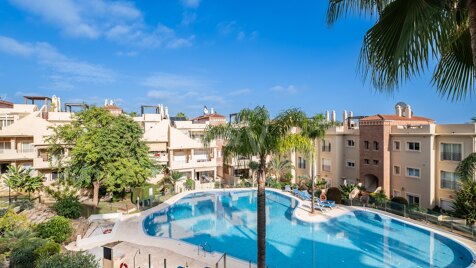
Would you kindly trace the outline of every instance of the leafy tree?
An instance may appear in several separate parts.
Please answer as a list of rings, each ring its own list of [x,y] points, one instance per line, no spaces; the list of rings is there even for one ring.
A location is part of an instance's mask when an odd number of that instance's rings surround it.
[[[181,117],[186,119],[187,121],[188,119],[188,118],[185,114],[184,112],[178,112],[176,115],[176,117]]]
[[[456,196],[453,205],[454,212],[456,216],[464,218],[468,224],[473,224],[476,220],[476,183],[475,179],[476,163],[476,153],[472,153],[463,160],[459,164],[456,170],[456,174],[460,179],[459,188],[456,192]]]
[[[294,166],[290,160],[284,159],[286,160],[280,160],[278,156],[277,158],[276,155],[269,163],[268,161],[267,170],[270,175],[274,175],[277,181],[281,181],[285,174],[289,173],[293,168],[294,170]]]
[[[40,260],[37,265],[37,268],[95,268],[100,267],[94,256],[91,254],[83,252],[68,252],[61,254],[56,254],[45,259]]]
[[[42,238],[48,239],[52,239],[58,243],[62,243],[68,239],[71,235],[73,233],[73,229],[71,225],[71,221],[65,217],[59,216],[55,216],[47,221],[39,224],[35,230],[38,236]]]
[[[266,235],[265,182],[266,158],[271,155],[276,155],[294,149],[299,149],[305,151],[311,150],[312,146],[307,139],[298,133],[292,134],[290,128],[298,126],[306,116],[301,110],[294,109],[286,110],[273,119],[270,116],[268,110],[264,107],[257,107],[254,109],[244,109],[239,112],[236,117],[236,122],[232,123],[215,126],[208,126],[202,141],[207,145],[215,139],[222,139],[227,140],[227,144],[223,148],[224,156],[242,156],[250,158],[256,155],[259,159],[257,206],[257,241],[258,255],[257,263],[259,268],[266,268]]]
[[[58,165],[62,166],[63,160],[62,154],[66,148],[72,147],[69,155],[71,159],[63,164],[67,175],[71,176],[80,186],[93,187],[93,203],[97,206],[99,199],[99,188],[104,185],[109,192],[120,191],[143,184],[153,173],[155,169],[155,164],[148,154],[148,146],[141,140],[143,131],[140,127],[131,117],[124,115],[115,115],[102,108],[94,107],[76,114],[71,124],[60,125],[53,128],[53,134],[47,140],[49,144],[48,152],[60,160]]]
[[[475,92],[474,84],[476,61],[476,0],[449,0],[443,1],[419,0],[330,0],[327,15],[327,21],[330,26],[338,19],[343,16],[354,13],[360,13],[365,16],[377,16],[377,21],[366,33],[360,55],[359,70],[364,78],[369,78],[372,85],[377,89],[383,91],[392,91],[398,88],[401,83],[421,74],[428,69],[430,60],[436,59],[437,64],[433,74],[432,82],[439,93],[455,100],[459,100],[469,96]]]

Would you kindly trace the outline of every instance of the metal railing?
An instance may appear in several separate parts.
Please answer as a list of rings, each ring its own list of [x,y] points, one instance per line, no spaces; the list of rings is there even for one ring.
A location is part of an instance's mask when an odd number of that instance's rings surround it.
[[[225,252],[219,259],[216,263],[215,266],[217,268],[221,267],[226,268],[226,259],[227,255]],[[220,266],[221,262],[223,263],[223,266]]]
[[[472,240],[476,241],[476,226],[467,224],[465,220],[448,214],[433,212],[429,210],[422,209],[418,207],[389,201],[378,204],[368,204],[360,202],[358,199],[352,199],[348,200],[344,200],[344,204],[351,206],[358,206],[367,207],[387,212],[427,224],[435,228],[450,232]]]

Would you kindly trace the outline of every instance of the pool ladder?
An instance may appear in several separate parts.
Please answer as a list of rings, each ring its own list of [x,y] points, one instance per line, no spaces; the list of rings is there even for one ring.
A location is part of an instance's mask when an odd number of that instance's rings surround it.
[[[203,255],[206,256],[207,249],[208,247],[208,252],[211,253],[212,251],[210,244],[209,245],[207,241],[206,241],[203,243],[198,245],[198,255],[200,255],[200,250],[204,251],[203,252]]]

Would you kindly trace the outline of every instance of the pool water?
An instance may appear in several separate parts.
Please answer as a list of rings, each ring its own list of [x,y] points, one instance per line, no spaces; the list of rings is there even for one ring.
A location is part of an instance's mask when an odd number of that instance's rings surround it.
[[[269,267],[418,267],[470,267],[474,258],[467,248],[452,240],[440,235],[386,216],[366,211],[357,211],[340,216],[321,223],[308,223],[300,221],[293,217],[293,211],[298,203],[295,199],[272,191],[267,191],[267,263]],[[256,240],[256,191],[243,190],[197,193],[188,195],[167,208],[149,215],[143,220],[143,228],[148,235],[185,241],[198,246],[206,242],[212,251],[225,252],[229,255],[243,260],[255,262],[257,249]]]

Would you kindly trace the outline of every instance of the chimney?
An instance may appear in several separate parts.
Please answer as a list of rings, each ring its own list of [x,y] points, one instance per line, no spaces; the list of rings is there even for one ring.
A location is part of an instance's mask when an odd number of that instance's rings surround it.
[[[395,109],[396,113],[397,116],[402,117],[402,107],[400,105],[396,105]]]
[[[212,107],[210,110],[210,114],[214,114],[215,112],[214,108]]]
[[[408,118],[412,118],[412,111],[410,105],[407,105],[406,110],[406,117]]]
[[[331,121],[330,120],[330,117],[329,112],[327,109],[325,116],[326,123],[327,122]]]
[[[169,118],[168,109],[168,108],[166,105],[164,110],[165,116],[165,118]]]
[[[342,121],[344,125],[344,127],[346,127],[348,118],[347,112],[348,111],[344,110],[343,115],[343,121]]]
[[[332,114],[331,121],[334,122],[336,122],[336,113],[334,109],[332,112]]]

